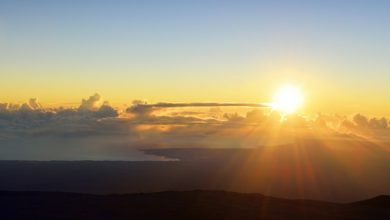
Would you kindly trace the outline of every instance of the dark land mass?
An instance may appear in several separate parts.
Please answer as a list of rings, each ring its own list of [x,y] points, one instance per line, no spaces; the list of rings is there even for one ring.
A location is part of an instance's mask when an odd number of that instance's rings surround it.
[[[114,219],[236,219],[344,219],[390,219],[390,196],[379,196],[372,199],[351,203],[334,203],[309,200],[294,200],[269,197],[258,194],[249,194],[220,191],[203,191],[197,190],[180,192],[172,191],[141,194],[101,195],[49,192],[22,192],[0,191],[0,219],[5,220],[32,219],[43,220],[72,219],[97,219],[105,220]]]
[[[171,191],[210,190],[219,190],[248,193],[259,193],[269,196],[294,199],[307,199],[336,202],[351,202],[373,197],[377,195],[390,195],[390,189],[390,157],[388,152],[374,146],[357,144],[336,146],[338,143],[328,145],[338,147],[335,151],[318,143],[310,143],[300,147],[289,146],[267,147],[255,149],[159,149],[143,150],[147,153],[166,157],[180,159],[176,161],[143,161],[139,162],[119,161],[0,161],[0,190],[15,191],[38,191],[71,192],[96,194],[131,193]]]

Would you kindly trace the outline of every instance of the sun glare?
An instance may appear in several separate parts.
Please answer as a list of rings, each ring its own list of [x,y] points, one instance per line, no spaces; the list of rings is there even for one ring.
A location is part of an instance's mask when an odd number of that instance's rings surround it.
[[[296,112],[303,104],[303,95],[299,88],[295,86],[291,85],[288,85],[281,87],[277,92],[273,98],[272,106],[273,108],[278,110],[283,113],[288,114],[290,114]]]

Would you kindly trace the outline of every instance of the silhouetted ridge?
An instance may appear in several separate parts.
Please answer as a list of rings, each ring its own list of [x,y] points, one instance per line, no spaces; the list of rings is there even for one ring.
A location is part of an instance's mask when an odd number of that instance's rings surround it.
[[[259,194],[250,194],[221,191],[210,191],[197,190],[193,191],[170,191],[151,193],[123,194],[101,195],[54,192],[22,192],[0,191],[0,205],[2,209],[0,213],[0,219],[4,220],[11,219],[55,219],[125,219],[254,219],[390,219],[390,210],[388,204],[389,196],[381,196],[371,199],[348,204],[344,204],[309,200],[295,200],[270,197]]]
[[[381,195],[370,199],[359,201],[351,203],[351,204],[356,205],[366,206],[381,207],[385,207],[390,208],[390,196],[388,195]]]

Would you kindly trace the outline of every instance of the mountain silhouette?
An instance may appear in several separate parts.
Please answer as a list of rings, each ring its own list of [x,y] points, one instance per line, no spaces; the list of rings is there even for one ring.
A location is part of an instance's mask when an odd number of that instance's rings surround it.
[[[259,194],[251,194],[221,191],[208,191],[196,190],[194,191],[171,191],[151,193],[123,194],[102,195],[58,192],[30,192],[0,191],[0,219],[5,220],[12,219],[16,220],[23,219],[55,220],[60,219],[91,219],[95,220],[122,219],[390,219],[390,196],[384,195],[367,200],[350,203],[337,203],[308,200],[299,200],[270,197]]]

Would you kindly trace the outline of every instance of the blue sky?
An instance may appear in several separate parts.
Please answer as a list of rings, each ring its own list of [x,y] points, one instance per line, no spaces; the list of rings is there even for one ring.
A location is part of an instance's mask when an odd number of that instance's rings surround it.
[[[286,81],[292,81],[305,87],[314,98],[324,100],[322,105],[312,108],[316,110],[332,105],[341,105],[348,99],[354,107],[340,106],[340,111],[354,111],[362,105],[373,105],[377,108],[390,107],[380,103],[389,96],[390,68],[390,25],[389,1],[366,1],[66,1],[0,1],[0,78],[0,93],[4,101],[21,101],[33,95],[47,102],[71,102],[97,91],[117,103],[136,98],[144,98],[154,101],[266,101],[278,86]]]

